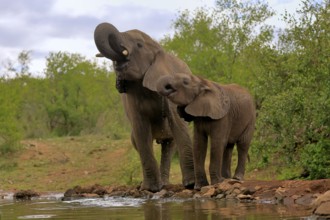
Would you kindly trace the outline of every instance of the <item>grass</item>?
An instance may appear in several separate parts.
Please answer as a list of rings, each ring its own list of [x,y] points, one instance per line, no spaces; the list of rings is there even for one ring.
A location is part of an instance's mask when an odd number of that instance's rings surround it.
[[[132,146],[128,137],[120,140],[114,140],[105,136],[81,136],[77,137],[70,137],[43,139],[31,139],[22,141],[22,149],[13,153],[6,154],[0,158],[0,190],[33,189],[37,191],[63,191],[74,186],[79,185],[85,186],[94,184],[109,185],[138,185],[142,180],[142,171],[138,155]],[[254,169],[255,162],[247,163],[247,168],[246,179],[264,179],[268,180],[275,179],[278,175],[279,169],[271,166],[263,169]],[[170,181],[175,184],[181,183],[181,173],[177,155],[172,160]],[[154,149],[158,161],[160,157],[160,149],[159,145],[155,144]],[[236,151],[234,151],[232,169],[236,168]],[[207,156],[206,169],[208,169],[208,158]]]

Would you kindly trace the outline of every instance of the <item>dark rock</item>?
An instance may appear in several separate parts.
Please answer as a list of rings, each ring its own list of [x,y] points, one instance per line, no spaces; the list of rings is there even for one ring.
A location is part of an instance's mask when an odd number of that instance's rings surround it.
[[[39,197],[40,195],[40,194],[32,190],[22,190],[17,192],[13,195],[14,199],[19,200],[30,200],[35,197]]]
[[[295,200],[295,203],[301,205],[307,206],[311,205],[314,199],[313,196],[313,194],[308,194],[304,195]]]

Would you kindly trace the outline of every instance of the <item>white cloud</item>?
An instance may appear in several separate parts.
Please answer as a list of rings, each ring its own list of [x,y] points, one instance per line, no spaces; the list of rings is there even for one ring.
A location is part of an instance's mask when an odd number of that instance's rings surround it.
[[[94,44],[93,35],[94,29],[98,23],[106,21],[115,24],[117,28],[121,31],[132,29],[139,29],[147,33],[152,37],[156,39],[161,39],[165,34],[170,33],[172,23],[175,19],[178,11],[188,9],[192,12],[195,8],[203,6],[210,7],[215,5],[215,0],[167,0],[163,1],[145,0],[62,0],[1,0],[0,5],[0,51],[0,66],[3,61],[9,58],[15,61],[19,52],[23,50],[32,50],[32,60],[31,71],[41,73],[45,66],[45,57],[51,51],[67,51],[73,53],[79,53],[91,59],[97,51]],[[269,5],[279,13],[283,14],[285,9],[289,12],[294,12],[297,8],[301,0],[269,0]],[[274,18],[269,22],[281,25],[277,18]]]

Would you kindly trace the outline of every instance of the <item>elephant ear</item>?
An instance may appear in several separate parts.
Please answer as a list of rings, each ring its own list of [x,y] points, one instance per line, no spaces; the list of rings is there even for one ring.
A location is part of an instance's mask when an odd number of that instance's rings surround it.
[[[143,86],[153,91],[157,91],[157,87],[156,89],[158,79],[162,76],[167,75],[165,74],[170,74],[170,71],[168,65],[170,63],[168,63],[166,54],[162,51],[159,51],[156,56],[154,61],[145,74],[143,80]]]
[[[185,111],[187,113],[194,116],[199,117],[209,117],[212,119],[217,120],[223,118],[228,112],[230,108],[230,99],[226,92],[221,86],[217,86],[211,85],[210,87],[208,86],[204,86],[202,87],[201,92],[191,103],[186,106]]]

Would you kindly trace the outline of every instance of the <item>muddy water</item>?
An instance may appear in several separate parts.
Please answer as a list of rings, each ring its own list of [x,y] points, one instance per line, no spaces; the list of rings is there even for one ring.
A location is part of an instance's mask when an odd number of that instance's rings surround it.
[[[0,220],[29,219],[55,219],[68,220],[119,219],[126,220],[137,219],[156,220],[160,219],[165,220],[178,220],[176,219],[190,220],[199,219],[197,220],[238,219],[308,219],[309,211],[302,207],[289,208],[285,206],[271,204],[245,203],[241,203],[233,201],[202,199],[179,200],[169,199],[147,199],[119,198],[111,197],[100,199],[85,199],[69,201],[60,201],[60,195],[53,195],[29,201],[14,201],[10,198],[0,199]]]

